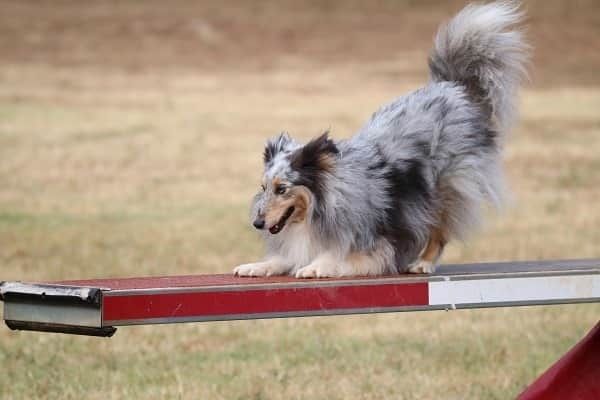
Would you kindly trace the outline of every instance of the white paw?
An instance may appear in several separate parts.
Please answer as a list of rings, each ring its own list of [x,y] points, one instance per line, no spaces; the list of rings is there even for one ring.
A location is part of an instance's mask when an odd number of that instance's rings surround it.
[[[274,274],[274,270],[270,264],[264,263],[252,263],[248,264],[244,264],[237,267],[233,270],[234,275],[244,277],[251,277],[270,276]]]
[[[337,275],[334,267],[321,264],[317,264],[313,263],[298,270],[295,275],[296,278],[317,278],[336,277]]]
[[[408,272],[411,273],[416,273],[414,274],[421,273],[430,274],[435,272],[435,268],[436,268],[435,264],[429,261],[419,259],[409,265]]]

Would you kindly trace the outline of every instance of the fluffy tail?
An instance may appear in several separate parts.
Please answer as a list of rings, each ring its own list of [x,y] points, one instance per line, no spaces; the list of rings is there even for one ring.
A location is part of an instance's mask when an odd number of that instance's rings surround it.
[[[500,131],[508,130],[516,117],[516,105],[518,88],[526,76],[526,66],[529,56],[529,46],[524,42],[522,33],[513,27],[522,20],[524,14],[519,9],[519,3],[514,1],[503,1],[486,4],[472,4],[467,6],[445,25],[440,28],[435,39],[434,47],[429,59],[430,74],[433,81],[448,81],[457,82],[463,85],[473,100],[483,105],[489,112],[494,125]]]

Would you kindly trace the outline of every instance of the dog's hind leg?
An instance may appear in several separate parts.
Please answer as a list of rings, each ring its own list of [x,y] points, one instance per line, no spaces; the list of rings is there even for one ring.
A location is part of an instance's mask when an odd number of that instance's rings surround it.
[[[436,227],[431,230],[429,239],[427,245],[420,255],[418,259],[409,265],[408,272],[413,273],[434,273],[437,261],[440,257],[447,242],[446,236],[441,228]]]
[[[365,251],[355,251],[341,257],[339,257],[332,253],[327,252],[320,255],[308,265],[298,270],[295,275],[298,278],[313,278],[336,277],[361,276],[373,276],[387,274],[394,265],[394,249],[387,240],[381,238],[373,250]]]

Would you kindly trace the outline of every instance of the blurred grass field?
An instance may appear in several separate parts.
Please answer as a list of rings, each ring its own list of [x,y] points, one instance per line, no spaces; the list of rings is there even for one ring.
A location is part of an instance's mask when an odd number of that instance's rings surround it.
[[[379,105],[424,83],[427,75],[425,60],[436,25],[464,3],[460,2],[377,1],[370,4],[350,0],[339,2],[188,3],[136,2],[0,2],[0,280],[69,279],[120,276],[229,272],[235,265],[261,257],[261,244],[246,220],[249,200],[259,184],[262,145],[267,137],[285,129],[304,140],[330,127],[334,137],[350,136]],[[122,328],[111,340],[18,332],[0,327],[0,399],[121,399],[125,398],[280,399],[511,399],[590,329],[600,316],[598,304],[561,306],[197,324]],[[507,146],[506,161],[514,201],[502,216],[490,216],[485,229],[466,244],[452,244],[442,261],[457,262],[597,257],[600,238],[600,35],[600,6],[591,1],[529,1],[529,34],[535,48],[531,82],[522,95],[522,121]]]

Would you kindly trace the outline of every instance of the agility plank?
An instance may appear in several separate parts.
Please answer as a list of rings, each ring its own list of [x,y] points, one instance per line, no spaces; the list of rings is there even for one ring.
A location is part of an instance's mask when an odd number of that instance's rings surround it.
[[[595,400],[600,399],[600,381],[597,376],[600,369],[600,321],[586,336],[521,393],[516,400]]]
[[[436,275],[400,275],[379,277],[303,280],[290,277],[245,278],[228,275],[205,275],[65,281],[53,283],[41,283],[3,282],[0,286],[0,299],[4,301],[4,320],[11,329],[59,332],[111,337],[117,326],[208,321],[410,311],[594,302],[600,301],[600,259],[584,260],[488,263],[440,266]]]

